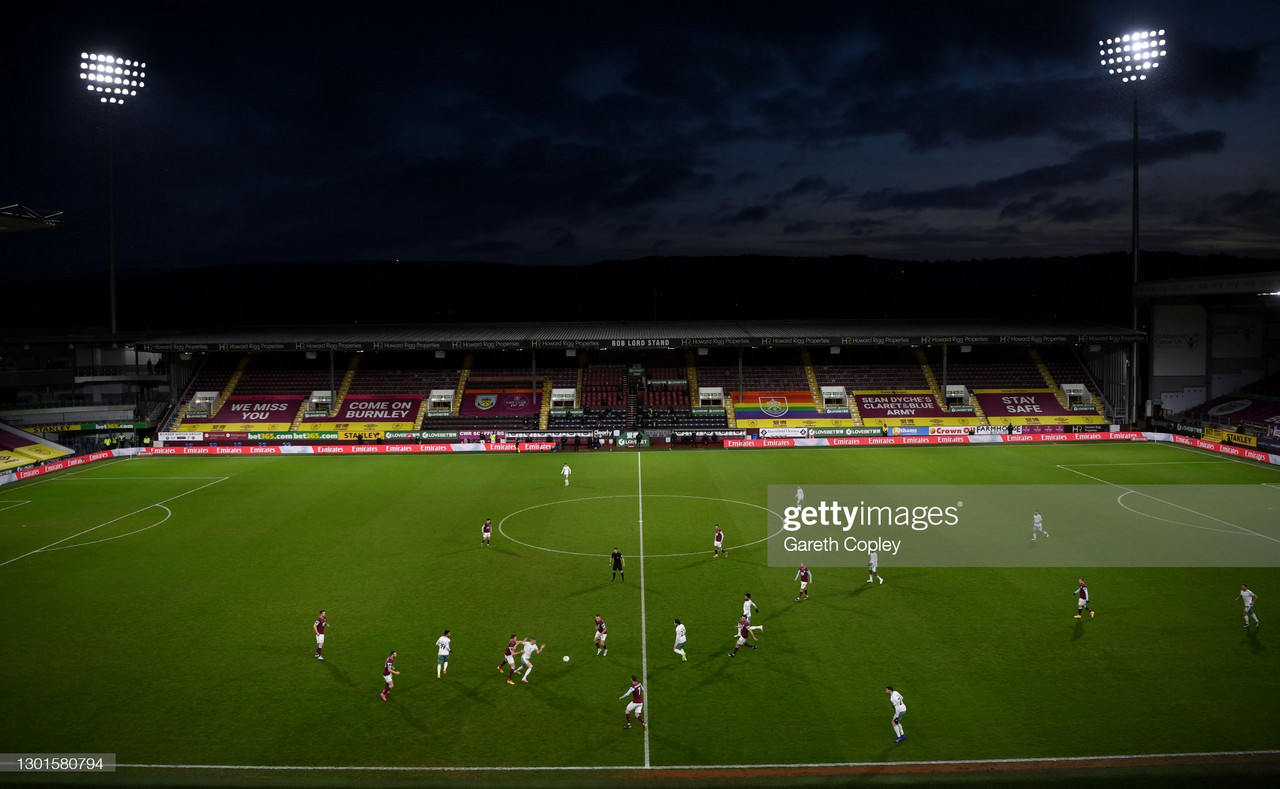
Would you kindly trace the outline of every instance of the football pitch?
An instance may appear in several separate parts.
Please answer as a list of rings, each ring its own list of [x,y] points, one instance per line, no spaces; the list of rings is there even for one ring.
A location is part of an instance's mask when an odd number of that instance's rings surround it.
[[[1163,444],[1116,444],[502,455],[117,459],[0,488],[0,751],[12,753],[115,753],[120,769],[84,782],[346,784],[471,783],[578,783],[726,774],[741,782],[840,782],[855,774],[885,777],[894,764],[921,765],[901,780],[925,784],[957,762],[1062,760],[1090,757],[1236,753],[1280,749],[1280,650],[1269,645],[1280,578],[1280,470]],[[881,551],[881,583],[868,583],[864,557],[851,567],[815,567],[810,599],[797,602],[796,564],[770,566],[766,540],[782,526],[769,486],[1007,485],[1008,507],[969,526],[998,549],[962,566],[910,566]],[[508,684],[498,665],[511,634],[546,644],[527,683]],[[731,653],[745,592],[758,604],[758,649]],[[622,726],[632,674],[644,682],[646,728]],[[887,684],[906,698],[905,741],[894,744]],[[1261,627],[1242,627],[1241,583],[1258,592]],[[447,627],[454,641],[447,676],[437,679],[435,641]],[[399,675],[387,702],[381,699],[383,660],[396,649]],[[1097,617],[1075,619],[1077,578],[1084,576]],[[329,615],[323,661],[315,660],[312,624],[321,608]],[[596,614],[608,623],[608,654],[598,656],[592,642]],[[688,627],[687,662],[673,652],[675,618]],[[712,557],[712,526],[724,527],[728,557]],[[625,579],[612,577],[609,554],[616,546],[625,557]],[[1051,536],[1030,542],[1033,505]],[[484,518],[495,524],[491,548],[480,545]],[[566,461],[574,470],[568,487],[558,472]]]

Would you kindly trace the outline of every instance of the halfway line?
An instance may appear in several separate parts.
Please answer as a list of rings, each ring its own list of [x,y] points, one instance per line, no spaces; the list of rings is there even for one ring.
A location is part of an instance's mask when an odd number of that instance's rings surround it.
[[[645,599],[643,523],[643,498],[641,464],[641,454],[637,451],[637,471],[639,542],[641,609],[642,669],[642,683],[645,689],[646,698],[645,702],[650,705],[649,717],[652,718],[651,695],[647,675],[647,649]],[[647,726],[643,726],[644,750],[644,768],[650,768],[650,740]]]

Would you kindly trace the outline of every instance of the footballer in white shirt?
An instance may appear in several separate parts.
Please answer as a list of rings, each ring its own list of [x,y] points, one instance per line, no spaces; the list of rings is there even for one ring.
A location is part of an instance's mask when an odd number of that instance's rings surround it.
[[[1049,533],[1043,529],[1043,518],[1037,509],[1033,513],[1033,535],[1032,540],[1035,541],[1037,537],[1037,533],[1043,534],[1048,539]]]
[[[437,639],[436,644],[438,649],[437,666],[437,677],[440,678],[442,674],[447,675],[448,662],[451,651],[451,643],[450,630],[446,629],[441,637]]]
[[[1258,597],[1256,593],[1249,589],[1246,584],[1242,584],[1240,593],[1236,599],[1244,601],[1244,627],[1247,629],[1249,625],[1249,617],[1252,615],[1256,627],[1260,627],[1260,622],[1254,610],[1254,605]]]
[[[892,725],[896,736],[893,742],[897,743],[905,740],[905,734],[901,721],[906,712],[906,706],[902,694],[894,689],[892,686],[886,686],[885,691],[889,696],[891,703],[894,708],[894,715],[892,719]]]

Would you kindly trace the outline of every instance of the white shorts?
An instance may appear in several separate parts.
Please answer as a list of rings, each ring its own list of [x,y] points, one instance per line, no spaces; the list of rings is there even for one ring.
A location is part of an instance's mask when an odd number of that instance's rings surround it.
[[[746,644],[747,640],[746,638],[739,636],[737,640],[736,645],[739,647]]]
[[[714,541],[713,546],[716,550],[722,548],[722,541]]]
[[[803,591],[807,588],[808,582],[806,581],[801,581],[800,585],[800,589]]]
[[[593,640],[593,641],[601,644],[605,643],[607,637],[607,633],[602,633],[598,632]]]
[[[1086,606],[1088,601],[1082,598],[1078,598],[1078,609],[1082,609]]]
[[[522,655],[521,658],[521,663],[526,666],[531,666],[531,661],[529,657]]]
[[[384,674],[383,677],[385,684],[389,686],[393,684],[393,675],[388,674]]]
[[[878,565],[875,563],[868,563],[869,572],[873,573],[877,572]]]
[[[509,665],[514,667],[514,655],[504,655],[505,662]]]
[[[323,646],[325,638],[324,634],[316,634],[316,642],[318,646]]]
[[[634,712],[638,715],[642,714],[643,702],[633,702],[635,701],[629,703],[626,709],[627,714]]]
[[[491,532],[484,532],[482,529],[482,539],[485,540],[489,540],[491,536]]]
[[[901,721],[906,714],[906,710],[905,706],[901,708],[895,708],[894,721]]]

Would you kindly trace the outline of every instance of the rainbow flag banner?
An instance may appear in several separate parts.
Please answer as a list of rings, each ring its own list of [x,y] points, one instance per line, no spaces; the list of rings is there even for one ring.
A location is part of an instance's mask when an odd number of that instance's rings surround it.
[[[811,422],[821,422],[823,426],[850,426],[854,422],[848,413],[830,414],[819,412],[810,392],[806,391],[762,392],[743,392],[740,399],[735,401],[734,407],[738,426],[745,427],[810,426]]]

